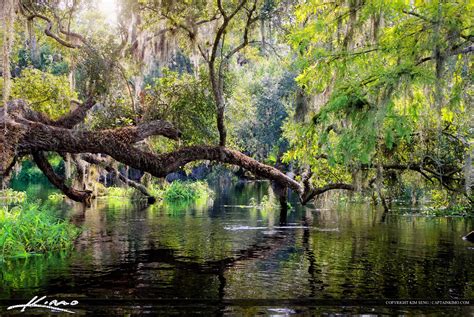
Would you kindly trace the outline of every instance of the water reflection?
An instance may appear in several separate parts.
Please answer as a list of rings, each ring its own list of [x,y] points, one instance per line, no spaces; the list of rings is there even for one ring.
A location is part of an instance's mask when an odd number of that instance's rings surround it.
[[[211,202],[191,208],[150,207],[99,200],[92,208],[85,211],[79,206],[69,207],[64,215],[85,229],[76,244],[76,250],[70,255],[52,255],[2,263],[2,286],[0,294],[2,299],[24,299],[41,294],[62,298],[79,298],[84,303],[93,298],[148,300],[195,299],[203,306],[202,300],[218,301],[208,307],[222,313],[236,313],[236,307],[225,305],[226,301],[237,299],[334,299],[338,300],[359,299],[474,299],[473,271],[471,266],[474,259],[472,245],[459,238],[474,227],[473,219],[453,218],[430,218],[384,215],[366,205],[350,204],[343,206],[325,203],[306,208],[295,206],[283,220],[278,209],[245,208],[252,197],[259,202],[268,194],[268,186],[265,182],[227,188]],[[238,311],[250,314],[262,312],[269,314],[284,310],[297,312],[302,310],[294,305],[286,307],[255,307],[245,304]],[[135,312],[137,308],[129,307],[122,311]],[[139,312],[148,312],[142,308]]]

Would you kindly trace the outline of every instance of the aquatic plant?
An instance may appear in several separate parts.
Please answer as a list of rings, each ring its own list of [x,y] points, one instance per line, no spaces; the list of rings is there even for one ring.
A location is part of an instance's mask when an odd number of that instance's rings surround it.
[[[430,216],[443,217],[461,217],[474,216],[473,212],[469,208],[468,206],[457,204],[454,205],[446,208],[440,208],[428,207],[427,209],[423,210],[422,214]]]
[[[110,187],[106,187],[102,185],[100,188],[99,186],[98,195],[106,200],[108,206],[112,208],[121,208],[126,205],[130,205],[132,201],[138,197],[138,192],[132,188],[128,187],[118,187],[114,186]]]
[[[270,195],[263,195],[259,203],[253,196],[249,201],[249,205],[256,209],[258,209],[262,211],[263,212],[267,212],[279,207],[279,205],[273,193],[270,193]],[[291,204],[287,201],[287,206],[290,210],[292,208]]]
[[[26,257],[33,254],[44,253],[50,251],[67,250],[71,248],[75,239],[79,234],[80,230],[66,221],[58,219],[50,211],[36,204],[30,203],[16,206],[12,208],[4,207],[0,207],[0,260],[9,257]]]
[[[206,198],[212,195],[213,191],[211,190],[206,182],[198,181],[194,182],[184,181],[174,181],[169,185],[165,186],[163,193],[163,197],[166,202],[181,202],[194,201],[200,198]]]
[[[155,183],[150,183],[147,188],[150,194],[154,197],[163,197],[164,193],[164,189],[163,186],[159,185]]]
[[[468,201],[467,197],[452,195],[450,195],[445,191],[436,188],[431,190],[427,189],[421,191],[422,195],[419,196],[418,201],[422,201],[424,207],[421,212],[421,214],[428,216],[446,217],[455,216],[474,216],[474,211]],[[415,210],[420,210],[416,208],[414,209],[408,209],[408,212],[403,212],[404,214],[411,213]]]
[[[133,188],[127,187],[117,187],[113,186],[111,187],[107,187],[106,190],[106,195],[109,197],[126,197],[131,198],[133,195],[135,191]]]

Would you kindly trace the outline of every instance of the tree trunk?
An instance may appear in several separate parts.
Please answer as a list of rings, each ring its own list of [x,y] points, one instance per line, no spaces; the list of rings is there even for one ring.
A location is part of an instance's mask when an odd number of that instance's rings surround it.
[[[276,168],[259,162],[243,153],[221,146],[209,146],[205,145],[185,147],[172,152],[159,154],[137,148],[134,144],[152,135],[160,135],[173,140],[178,140],[181,134],[179,130],[175,129],[170,123],[158,120],[123,128],[93,131],[72,129],[79,122],[85,118],[86,112],[93,104],[91,100],[69,114],[55,121],[51,120],[28,108],[24,102],[17,100],[10,103],[8,109],[8,116],[0,115],[0,124],[6,125],[6,133],[0,135],[0,175],[4,176],[16,158],[33,153],[38,165],[48,177],[52,183],[70,197],[76,200],[87,200],[86,195],[92,196],[87,190],[80,191],[66,186],[63,179],[54,173],[45,159],[37,152],[51,151],[63,154],[69,153],[74,154],[89,153],[94,154],[105,154],[126,165],[151,174],[161,178],[193,161],[206,160],[235,165],[243,168],[258,176],[272,181],[282,188],[290,188],[299,195],[300,199],[304,204],[317,195],[331,189],[344,189],[353,190],[353,186],[348,184],[330,184],[321,188],[311,188],[307,183],[305,187]]]
[[[28,45],[30,53],[30,57],[32,62],[35,66],[39,64],[39,55],[36,36],[34,28],[33,20],[27,20],[27,25],[28,41]]]
[[[65,184],[65,180],[60,176],[55,173],[52,167],[47,160],[43,153],[39,152],[33,152],[33,156],[34,160],[38,167],[44,174],[52,184],[61,190],[66,196],[75,201],[83,202],[90,207],[92,195],[92,191],[86,190],[77,190],[71,187],[69,187]]]

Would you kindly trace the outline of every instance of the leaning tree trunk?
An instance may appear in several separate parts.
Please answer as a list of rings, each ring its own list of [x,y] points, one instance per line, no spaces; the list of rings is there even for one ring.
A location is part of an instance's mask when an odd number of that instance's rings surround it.
[[[0,124],[6,127],[6,132],[0,134],[0,175],[6,178],[12,169],[17,158],[26,155],[34,155],[36,162],[51,182],[73,200],[87,202],[91,195],[88,189],[82,188],[76,189],[66,186],[64,178],[56,175],[47,161],[38,153],[50,151],[63,154],[104,154],[126,165],[151,174],[156,177],[161,178],[191,162],[202,160],[214,161],[239,166],[258,176],[272,181],[282,188],[289,188],[298,194],[302,203],[306,203],[316,195],[332,189],[344,189],[353,190],[353,186],[348,184],[330,184],[324,187],[315,189],[307,184],[303,185],[286,175],[276,168],[259,162],[237,151],[221,146],[209,146],[205,145],[180,148],[173,152],[159,154],[137,148],[135,144],[151,136],[159,135],[177,141],[181,135],[180,131],[176,129],[168,122],[157,120],[128,127],[93,131],[73,128],[85,118],[88,109],[92,107],[94,102],[89,100],[73,111],[57,120],[52,120],[39,113],[32,110],[22,100],[16,100],[9,103],[7,115],[0,113]]]

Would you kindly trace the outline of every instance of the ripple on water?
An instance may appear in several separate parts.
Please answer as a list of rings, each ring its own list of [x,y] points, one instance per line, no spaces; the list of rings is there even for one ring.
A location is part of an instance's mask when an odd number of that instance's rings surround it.
[[[74,220],[85,229],[75,246],[75,251],[69,257],[35,257],[0,266],[3,282],[0,287],[0,295],[8,299],[12,294],[27,298],[31,293],[47,295],[59,291],[67,295],[103,298],[122,297],[167,298],[182,299],[256,299],[275,298],[356,299],[362,297],[366,299],[414,297],[419,298],[471,298],[474,294],[472,285],[474,245],[460,239],[473,224],[469,219],[422,218],[392,214],[383,219],[381,211],[354,204],[343,207],[320,208],[317,213],[297,205],[288,215],[286,225],[279,225],[279,213],[249,209],[248,203],[253,196],[258,202],[266,191],[260,192],[254,189],[244,196],[241,191],[232,191],[222,197],[218,204],[200,209],[173,210],[168,208],[143,210],[128,204],[120,208],[99,204]],[[301,308],[279,303],[258,308],[262,315],[287,315]],[[222,208],[222,202],[230,206]]]
[[[296,312],[295,310],[287,308],[268,308],[267,310],[270,312],[274,313],[283,314],[295,314]]]
[[[243,226],[240,225],[236,226],[225,226],[224,228],[225,230],[234,231],[257,230],[265,230],[264,234],[273,233],[277,230],[294,229],[309,229],[318,231],[323,232],[338,232],[340,228],[323,228],[304,226],[297,225],[283,226],[274,226],[270,227],[266,226]]]
[[[268,230],[269,228],[270,227],[256,226],[225,226],[224,229],[227,230],[233,231],[248,230]],[[311,227],[305,226],[273,226],[272,229],[306,229]]]

